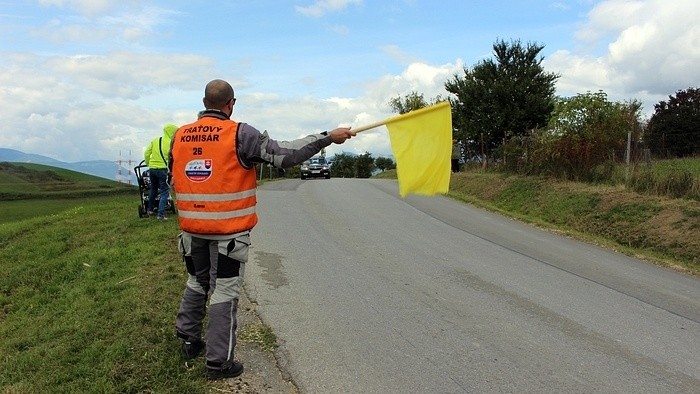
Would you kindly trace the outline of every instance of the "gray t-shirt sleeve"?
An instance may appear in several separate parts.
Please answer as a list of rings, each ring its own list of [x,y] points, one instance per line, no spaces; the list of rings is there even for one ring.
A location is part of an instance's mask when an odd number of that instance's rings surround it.
[[[260,162],[269,163],[278,168],[287,168],[301,163],[315,155],[322,149],[332,143],[330,136],[322,134],[315,134],[291,141],[278,141],[270,138],[267,131],[261,132],[252,126],[242,122],[239,126],[237,137],[237,150],[239,159],[243,165],[249,168]]]

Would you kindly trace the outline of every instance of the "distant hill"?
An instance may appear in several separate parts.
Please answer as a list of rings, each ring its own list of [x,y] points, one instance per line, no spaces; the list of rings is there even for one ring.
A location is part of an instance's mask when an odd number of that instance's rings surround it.
[[[104,160],[86,161],[71,163],[64,162],[40,155],[26,153],[12,149],[0,148],[0,162],[34,163],[43,164],[96,176],[102,178],[125,183],[131,182],[132,185],[137,185],[136,177],[133,172],[133,167],[129,168],[124,166],[119,167],[116,162]],[[117,179],[120,172],[122,177]],[[136,166],[138,163],[131,163]]]
[[[138,189],[134,186],[75,171],[43,164],[10,162],[4,162],[0,163],[0,200],[17,200],[47,198],[73,198],[99,196],[123,193],[133,194]]]

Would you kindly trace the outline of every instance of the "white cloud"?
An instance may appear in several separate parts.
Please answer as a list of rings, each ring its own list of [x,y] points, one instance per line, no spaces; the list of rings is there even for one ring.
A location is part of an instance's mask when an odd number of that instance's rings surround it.
[[[570,5],[567,4],[563,2],[553,2],[551,5],[551,7],[557,10],[563,11],[567,11],[571,8]]]
[[[114,33],[108,29],[98,29],[89,26],[73,25],[64,26],[59,21],[55,20],[47,26],[40,28],[31,30],[32,36],[36,38],[42,38],[55,44],[61,44],[73,41],[90,41],[97,42],[111,38]]]
[[[591,56],[582,56],[574,54],[566,50],[558,50],[545,59],[544,66],[547,71],[560,73],[560,78],[557,83],[557,90],[558,94],[565,96],[573,95],[587,91],[607,90],[611,88],[611,69],[605,59]]]
[[[381,48],[383,52],[387,54],[392,59],[400,64],[406,65],[412,63],[421,61],[417,56],[406,53],[402,48],[396,45],[386,45]]]
[[[575,34],[587,48],[605,47],[604,53],[598,54],[575,53],[560,50],[546,58],[544,64],[547,69],[561,74],[558,86],[558,94],[569,95],[602,89],[614,100],[638,99],[643,100],[644,110],[647,115],[653,110],[653,105],[679,90],[696,86],[700,78],[700,29],[696,19],[700,12],[700,2],[693,0],[682,0],[671,2],[656,0],[646,1],[607,0],[599,3],[589,13],[586,23]]]
[[[337,34],[342,36],[346,36],[349,34],[350,30],[347,26],[343,25],[334,25],[330,27],[331,31],[335,32]]]
[[[346,8],[351,5],[362,5],[362,0],[319,0],[308,6],[296,6],[295,10],[302,15],[314,17],[320,17],[328,13],[339,11]]]
[[[170,55],[147,53],[116,52],[101,56],[83,56],[55,57],[47,58],[43,65],[53,74],[81,86],[85,93],[92,93],[106,98],[137,99],[155,89],[161,89],[171,86],[195,87],[192,80],[196,81],[196,76],[210,74],[214,68],[212,60],[204,57],[193,55]]]
[[[457,59],[455,63],[451,63],[438,66],[434,66],[423,63],[410,63],[400,75],[386,75],[377,81],[372,81],[368,86],[365,94],[378,104],[388,109],[388,101],[392,98],[399,96],[404,96],[412,92],[422,93],[427,101],[438,95],[444,96],[447,94],[444,87],[446,81],[456,74],[461,75],[464,67],[463,63],[461,59]]]
[[[105,14],[117,8],[132,4],[137,4],[140,2],[136,0],[123,0],[119,1],[109,0],[39,0],[38,3],[43,6],[53,6],[62,8],[66,7],[76,11],[81,14],[90,17],[94,17]]]
[[[97,1],[94,9],[83,5],[92,3],[90,0],[86,2],[69,2],[83,15],[73,15],[54,17],[47,25],[31,29],[32,37],[45,39],[53,43],[59,44],[71,42],[92,43],[99,43],[106,47],[109,42],[119,41],[133,43],[162,33],[158,31],[159,27],[167,25],[170,17],[177,14],[173,11],[155,7],[130,7],[130,2],[123,3],[111,2],[102,5]],[[63,1],[44,1],[48,3],[63,5]],[[120,8],[111,14],[105,14],[114,8]]]
[[[597,41],[609,34],[615,35],[637,21],[644,7],[644,1],[612,0],[607,0],[599,3],[589,12],[587,22],[574,34],[577,38],[583,41]]]

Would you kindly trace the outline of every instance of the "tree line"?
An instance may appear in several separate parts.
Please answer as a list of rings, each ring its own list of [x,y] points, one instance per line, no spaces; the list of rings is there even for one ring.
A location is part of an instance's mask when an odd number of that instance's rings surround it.
[[[395,168],[395,163],[391,158],[385,157],[379,157],[373,158],[371,153],[367,152],[357,156],[344,153],[340,154],[336,154],[332,160],[331,171],[331,176],[338,178],[369,178],[377,172],[382,172]]]

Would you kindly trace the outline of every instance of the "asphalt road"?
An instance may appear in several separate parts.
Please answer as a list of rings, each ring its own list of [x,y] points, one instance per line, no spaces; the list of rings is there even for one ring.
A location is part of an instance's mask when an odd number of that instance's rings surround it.
[[[264,184],[257,193],[260,222],[253,232],[250,260],[245,271],[246,288],[263,321],[271,326],[281,344],[279,351],[282,367],[291,375],[302,393],[594,393],[700,393],[700,279],[661,268],[597,247],[557,235],[442,197],[411,196],[401,200],[395,180],[321,179],[308,181],[288,180]]]

